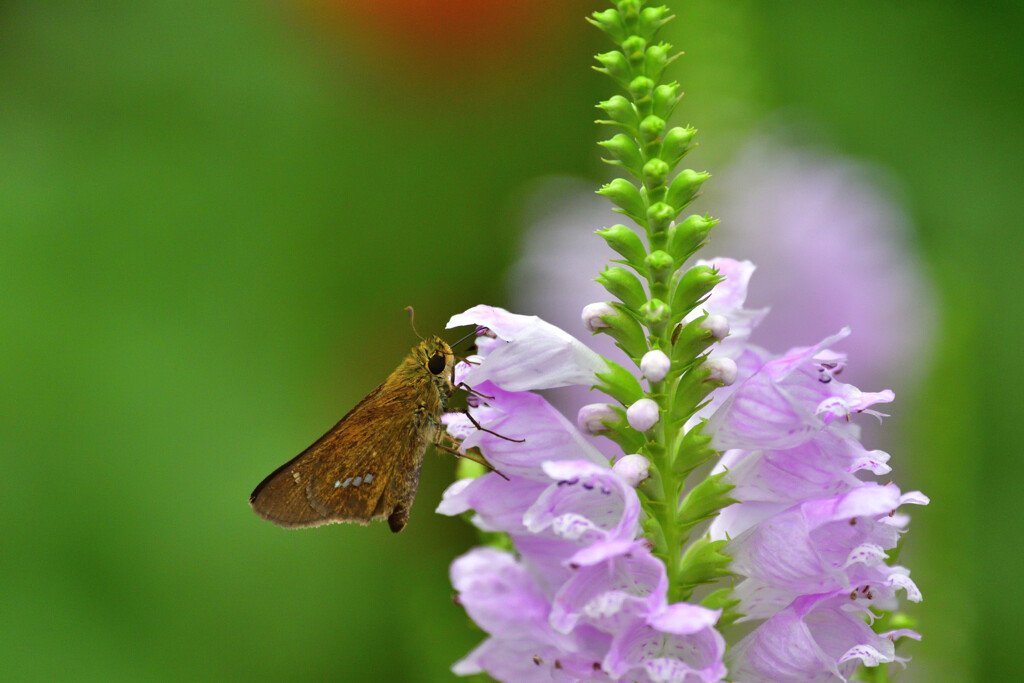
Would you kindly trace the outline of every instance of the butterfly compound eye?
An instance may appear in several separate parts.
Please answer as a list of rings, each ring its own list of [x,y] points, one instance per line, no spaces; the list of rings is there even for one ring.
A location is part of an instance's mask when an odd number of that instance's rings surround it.
[[[434,354],[429,359],[427,365],[428,370],[434,375],[439,375],[444,371],[446,364],[445,356],[441,354]]]

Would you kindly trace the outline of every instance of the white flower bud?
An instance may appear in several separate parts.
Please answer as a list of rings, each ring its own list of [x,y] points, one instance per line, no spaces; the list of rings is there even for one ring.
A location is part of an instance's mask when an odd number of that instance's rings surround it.
[[[658,405],[654,400],[647,398],[642,398],[637,401],[627,409],[627,421],[632,428],[640,432],[645,432],[652,428],[659,420],[659,409]]]
[[[645,378],[652,382],[659,382],[665,378],[671,366],[671,362],[667,355],[660,350],[651,350],[642,357],[640,364],[640,368],[641,372]]]
[[[614,315],[618,312],[607,302],[597,302],[586,305],[582,310],[581,317],[584,325],[587,330],[593,332],[600,328],[606,328],[610,326],[602,319],[602,316]]]
[[[699,327],[710,332],[715,339],[722,340],[729,334],[730,328],[728,319],[723,315],[713,314],[708,316],[700,323]]]
[[[634,488],[641,482],[649,477],[650,464],[647,458],[639,454],[630,454],[617,459],[611,470],[622,479],[625,483]]]
[[[608,431],[608,427],[603,422],[615,422],[619,420],[619,416],[612,407],[611,405],[604,403],[587,404],[579,410],[577,418],[577,425],[582,432],[589,435],[596,435]]]
[[[734,383],[737,377],[738,371],[737,365],[732,359],[726,358],[715,358],[709,360],[702,364],[702,369],[708,370],[710,373],[708,380],[720,383],[724,386],[728,386]]]

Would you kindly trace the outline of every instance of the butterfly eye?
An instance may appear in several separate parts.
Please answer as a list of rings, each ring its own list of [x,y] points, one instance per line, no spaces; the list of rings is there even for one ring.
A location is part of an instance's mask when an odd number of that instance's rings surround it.
[[[427,365],[428,370],[434,375],[438,375],[442,373],[446,366],[446,360],[444,355],[440,354],[434,354],[429,359]]]

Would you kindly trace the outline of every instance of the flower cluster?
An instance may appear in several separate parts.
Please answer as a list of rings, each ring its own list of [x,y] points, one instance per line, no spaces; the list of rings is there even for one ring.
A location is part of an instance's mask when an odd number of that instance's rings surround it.
[[[497,308],[478,306],[452,318],[448,326],[477,325],[489,331],[476,342],[480,354],[457,368],[457,380],[471,384],[477,394],[472,415],[490,431],[477,430],[465,415],[449,414],[445,419],[449,432],[462,439],[462,449],[478,447],[507,480],[494,472],[457,481],[446,491],[438,512],[452,516],[474,510],[473,522],[483,530],[505,532],[515,545],[515,553],[490,547],[476,548],[454,561],[450,575],[460,603],[490,637],[453,668],[459,675],[485,671],[497,679],[511,681],[555,680],[718,681],[724,677],[724,638],[713,628],[721,611],[667,600],[667,570],[640,535],[640,502],[632,484],[638,475],[627,457],[613,467],[575,427],[541,396],[526,390],[597,383],[597,375],[607,370],[606,362],[573,337],[535,317],[514,315]]]
[[[713,436],[711,446],[725,452],[716,467],[734,487],[730,495],[740,502],[723,510],[711,525],[711,538],[729,540],[724,551],[734,559],[730,570],[743,579],[736,588],[737,609],[748,620],[766,620],[729,651],[730,678],[735,681],[844,681],[861,664],[873,666],[896,661],[893,639],[918,635],[904,628],[876,634],[866,623],[874,618],[870,609],[891,610],[896,607],[896,591],[902,589],[911,602],[921,597],[906,568],[885,564],[886,551],[895,548],[908,518],[895,512],[901,504],[926,504],[928,499],[918,492],[902,494],[895,485],[875,483],[870,477],[889,473],[887,453],[865,450],[851,416],[861,412],[881,417],[871,406],[893,400],[892,391],[869,393],[838,380],[847,359],[828,349],[848,335],[847,328],[810,347],[799,347],[776,357],[745,341],[753,326],[747,325],[731,347],[725,344],[711,353],[728,353],[737,360],[741,377],[734,385],[716,393],[706,431]],[[712,264],[737,286],[721,289],[723,295],[710,298],[705,307],[712,313],[757,325],[764,313],[742,309],[752,264],[719,258]]]
[[[703,215],[679,216],[696,197],[709,174],[674,168],[692,147],[693,128],[669,127],[666,121],[682,94],[677,83],[657,84],[663,70],[672,60],[671,46],[653,41],[659,27],[671,18],[666,8],[644,7],[644,0],[614,0],[615,8],[593,14],[593,20],[619,47],[596,58],[625,92],[599,104],[619,133],[600,144],[639,184],[618,177],[600,189],[639,229],[617,224],[596,232],[620,256],[595,279],[612,298],[583,307],[583,328],[612,338],[633,368],[606,359],[558,328],[537,318],[480,305],[450,319],[449,327],[476,326],[478,354],[456,367],[456,383],[471,387],[470,414],[445,415],[446,428],[463,450],[476,449],[497,472],[459,479],[446,492],[438,512],[466,515],[498,545],[473,549],[452,563],[451,576],[460,602],[489,638],[453,668],[459,674],[483,672],[505,681],[594,680],[673,682],[845,681],[859,667],[897,662],[893,640],[918,634],[876,620],[875,611],[892,612],[899,589],[912,601],[921,598],[906,569],[886,563],[908,521],[897,509],[904,503],[925,504],[926,498],[871,479],[888,472],[887,454],[864,449],[852,417],[893,399],[892,392],[867,393],[838,380],[846,359],[829,348],[849,334],[846,329],[815,344],[776,356],[750,343],[751,334],[768,312],[744,307],[753,264],[726,259],[684,264],[703,246],[717,221]],[[610,400],[580,408],[576,427],[535,391],[568,386],[596,388]],[[759,623],[726,652],[725,630],[740,620]],[[604,436],[617,445],[612,464],[590,439]]]

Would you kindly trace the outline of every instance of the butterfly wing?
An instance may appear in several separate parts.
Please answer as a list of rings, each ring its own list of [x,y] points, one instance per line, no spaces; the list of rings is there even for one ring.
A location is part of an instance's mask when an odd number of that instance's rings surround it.
[[[369,394],[325,434],[297,456],[277,469],[259,484],[250,496],[250,504],[259,516],[280,526],[290,528],[312,527],[334,522],[351,521],[365,524],[374,518],[373,512],[384,494],[389,473],[381,471],[383,457],[376,448],[365,449],[360,442],[361,436],[369,436],[381,427],[372,423],[381,420],[381,414],[373,409],[385,385],[381,385]],[[320,479],[333,461],[340,479],[338,488],[342,494],[325,501],[323,491],[334,484],[334,478],[327,484]],[[359,483],[353,487],[356,477],[360,477]],[[376,473],[367,480],[365,474]],[[364,431],[360,426],[368,422]],[[372,458],[378,462],[368,462]]]
[[[251,494],[250,503],[259,516],[282,527],[295,528],[312,527],[335,522],[352,522],[364,524],[376,519],[388,519],[394,532],[404,527],[415,492],[424,451],[433,438],[437,416],[428,416],[417,400],[414,388],[392,383],[390,379],[369,394],[331,429],[307,449],[269,475]]]
[[[366,425],[358,438],[359,444],[351,458],[320,458],[312,482],[307,491],[311,506],[336,516],[330,521],[354,521],[363,523],[372,519],[388,519],[392,531],[397,532],[404,527],[418,484],[423,457],[426,447],[433,442],[441,410],[428,407],[429,401],[422,401],[420,390],[413,383],[403,382],[383,390],[373,405],[374,414],[360,423]]]

